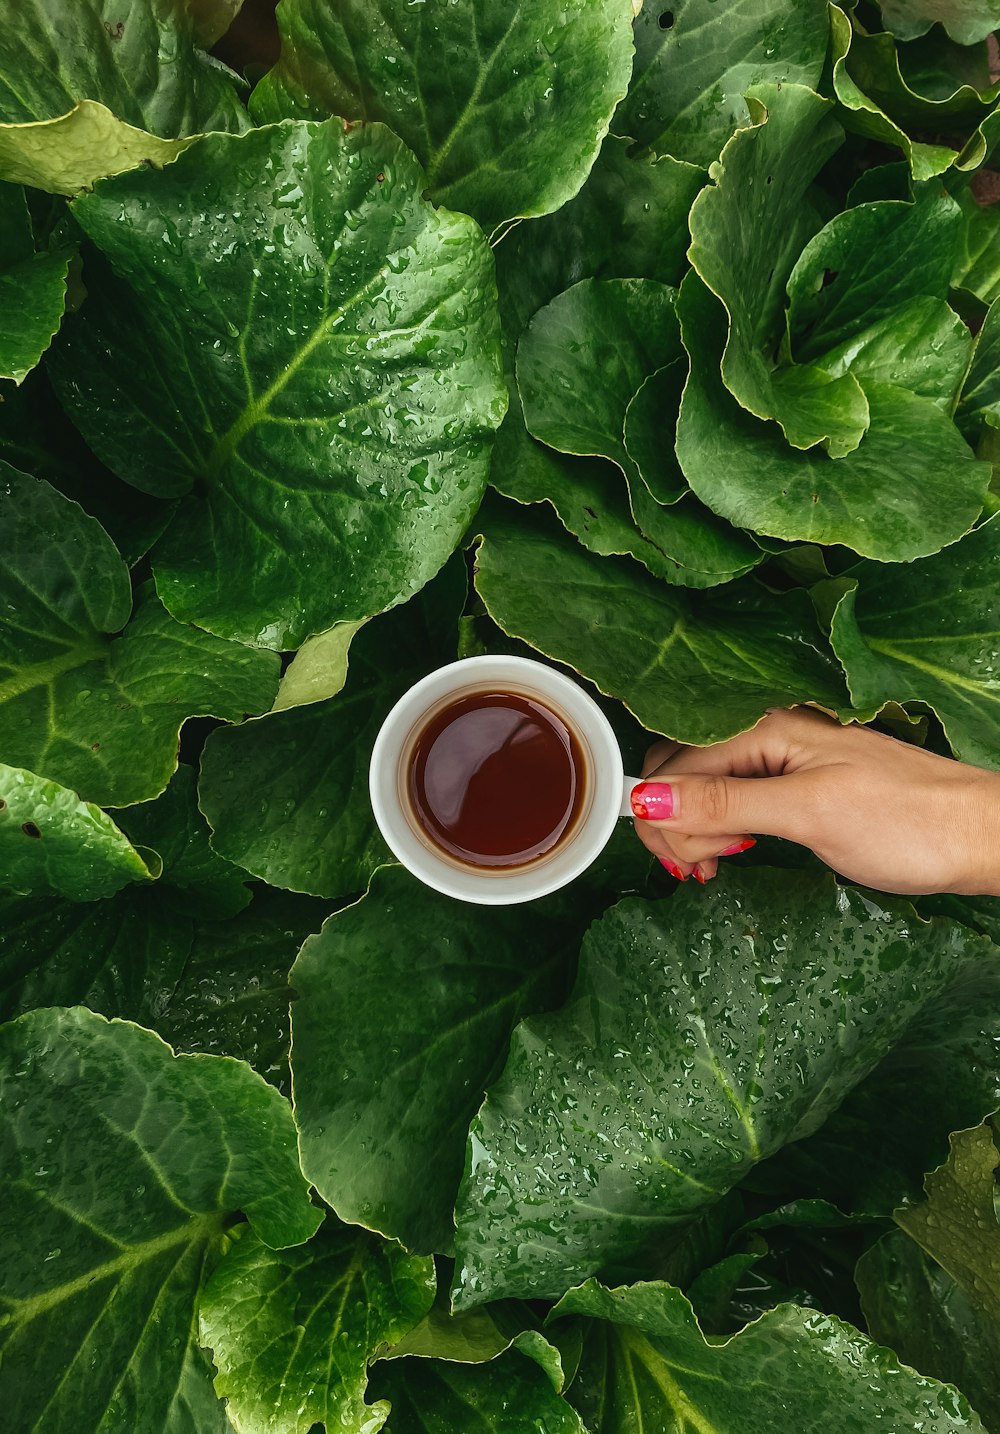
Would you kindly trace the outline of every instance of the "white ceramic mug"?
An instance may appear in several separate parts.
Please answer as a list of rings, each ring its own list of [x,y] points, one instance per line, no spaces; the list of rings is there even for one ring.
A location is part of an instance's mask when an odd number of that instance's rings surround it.
[[[394,706],[383,723],[373,749],[369,779],[372,808],[381,833],[397,859],[420,881],[453,898],[486,905],[509,905],[533,900],[568,884],[590,866],[608,842],[619,817],[631,817],[630,795],[640,779],[625,776],[621,754],[612,727],[598,705],[578,684],[544,664],[519,657],[486,655],[461,660],[434,671],[411,688]],[[423,832],[411,810],[407,792],[414,747],[431,714],[461,698],[483,692],[509,692],[540,701],[559,716],[576,737],[585,764],[584,804],[571,832],[548,853],[520,867],[496,869],[473,868],[448,855]]]

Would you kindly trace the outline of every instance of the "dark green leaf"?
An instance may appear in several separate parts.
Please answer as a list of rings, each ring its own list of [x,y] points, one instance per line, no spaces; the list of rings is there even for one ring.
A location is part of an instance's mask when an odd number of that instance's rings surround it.
[[[958,1391],[912,1372],[849,1325],[835,1318],[784,1304],[724,1343],[707,1342],[685,1297],[672,1286],[654,1283],[611,1291],[590,1280],[564,1297],[554,1312],[589,1315],[583,1362],[569,1394],[593,1434],[628,1434],[637,1429],[655,1429],[658,1434],[710,1434],[769,1434],[780,1428],[794,1428],[797,1434],[826,1434],[830,1430],[923,1430],[927,1434],[986,1434],[978,1417]]]
[[[18,385],[37,364],[61,324],[66,296],[66,280],[70,257],[67,250],[36,254],[23,190],[0,183],[0,379],[11,379]]]
[[[977,439],[985,421],[1000,426],[1000,303],[994,302],[989,309],[976,340],[969,371],[964,383],[955,419],[972,442]]]
[[[276,1252],[250,1232],[245,1230],[214,1271],[198,1304],[200,1335],[219,1371],[214,1384],[240,1434],[306,1434],[315,1425],[374,1433],[386,1420],[388,1405],[366,1405],[367,1364],[379,1346],[397,1340],[425,1314],[435,1296],[434,1262],[408,1254],[363,1232],[328,1226],[305,1245]]]
[[[195,929],[190,958],[177,987],[148,1022],[178,1051],[237,1056],[285,1094],[291,1093],[288,1064],[290,987],[287,976],[303,939],[321,926],[329,906],[300,896],[264,889],[255,893],[251,906],[230,921],[201,923]]]
[[[127,568],[101,525],[47,484],[0,464],[0,513],[6,537],[0,567],[0,600],[11,614],[0,636],[0,743],[8,760],[77,789],[84,797],[113,806],[147,800],[163,790],[176,767],[178,731],[190,715],[212,715],[234,721],[270,705],[277,687],[277,656],[228,642],[171,619],[148,583],[140,590],[134,615]]]
[[[503,1301],[458,1314],[450,1314],[446,1292],[439,1287],[438,1298],[424,1319],[380,1357],[389,1360],[415,1357],[467,1364],[485,1364],[514,1347],[537,1362],[548,1374],[556,1393],[561,1393],[570,1381],[564,1368],[563,1345],[569,1350],[569,1342],[561,1337],[571,1332],[571,1325],[564,1326],[548,1339],[540,1332],[538,1320],[529,1304],[521,1301]],[[578,1348],[573,1356],[578,1359]]]
[[[380,1364],[372,1376],[371,1391],[391,1401],[392,1410],[385,1428],[386,1434],[489,1434],[526,1434],[527,1430],[556,1434],[588,1434],[575,1410],[555,1393],[544,1371],[532,1360],[515,1349],[486,1364],[467,1365],[440,1360],[409,1359]]]
[[[647,2],[635,20],[636,62],[628,97],[615,113],[614,128],[652,150],[706,166],[715,160],[730,135],[750,121],[745,96],[750,87],[768,81],[816,85],[820,79],[827,48],[826,9],[820,0],[760,0],[750,9],[732,0],[675,0],[670,6]]]
[[[382,125],[351,129],[332,122],[275,126],[241,137],[209,135],[163,172],[122,175],[75,202],[75,216],[123,277],[91,268],[90,298],[65,335],[56,369],[61,396],[96,452],[123,478],[163,495],[187,494],[153,557],[158,589],[175,617],[258,645],[290,649],[338,621],[356,620],[406,599],[443,565],[480,501],[489,459],[489,435],[505,411],[490,251],[474,223],[423,201],[424,178],[411,155]]]
[[[6,1421],[25,1434],[71,1427],[86,1434],[117,1428],[187,1434],[194,1427],[217,1431],[223,1421],[192,1424],[192,1408],[210,1408],[210,1372],[192,1337],[200,1285],[224,1247],[224,1226],[235,1211],[245,1212],[260,1239],[275,1247],[305,1242],[323,1217],[311,1204],[297,1165],[290,1111],[280,1095],[240,1062],[207,1056],[177,1056],[153,1033],[79,1009],[33,1011],[0,1031],[3,1090],[0,1154],[6,1189],[0,1224],[6,1259],[1,1305]]]
[[[627,1260],[719,1198],[761,1159],[814,1131],[898,1040],[908,1022],[975,954],[979,942],[960,926],[922,923],[905,903],[837,888],[829,877],[766,871],[727,872],[714,881],[710,895],[686,888],[662,904],[628,898],[592,927],[584,939],[578,980],[567,1006],[554,1016],[529,1018],[514,1031],[508,1063],[471,1127],[468,1165],[456,1212],[460,1264],[452,1298],[459,1309],[501,1296],[552,1296],[614,1261]]]
[[[798,594],[779,599],[747,580],[712,595],[692,594],[657,582],[642,569],[625,561],[597,560],[519,510],[492,511],[483,526],[487,537],[478,552],[476,586],[492,617],[505,631],[588,677],[603,693],[620,698],[647,728],[696,745],[720,740],[753,725],[768,707],[810,700],[835,708],[843,703],[840,679]]]
[[[23,894],[42,896],[50,894],[74,901],[92,902],[111,895],[129,883],[155,879],[161,867],[155,853],[137,851],[101,809],[78,798],[75,792],[31,772],[0,763],[0,870],[2,886]]]
[[[953,411],[959,386],[965,377],[972,346],[971,332],[945,300],[929,297],[913,298],[880,320],[876,320],[823,356],[824,369],[834,375],[849,369],[867,391],[870,385],[891,386],[931,400],[949,416]]]
[[[939,717],[955,753],[962,759],[992,768],[1000,764],[1000,536],[1000,518],[995,517],[936,555],[901,567],[862,562],[849,569],[843,580],[846,588],[834,612],[830,639],[844,667],[855,708],[872,715],[887,701],[925,701]]]
[[[449,1249],[453,1235],[452,1207],[462,1172],[467,1130],[487,1084],[505,1059],[511,1028],[529,1011],[549,1008],[564,996],[583,930],[605,902],[585,885],[522,908],[485,908],[453,901],[425,888],[399,867],[379,871],[363,900],[330,918],[320,934],[307,940],[289,977],[298,997],[293,1004],[293,1085],[303,1167],[312,1182],[343,1219],[368,1226],[421,1251]],[[398,1001],[386,1002],[385,991],[401,993]]]
[[[642,535],[666,561],[654,566],[641,548],[638,555],[651,572],[681,586],[696,588],[711,588],[746,574],[763,561],[765,555],[749,535],[738,530],[715,514],[688,491],[669,506],[660,505],[650,494],[641,480],[635,478],[629,485],[630,508]]]
[[[863,555],[894,564],[932,553],[966,533],[980,512],[993,469],[978,461],[946,414],[934,402],[889,384],[865,381],[872,423],[857,450],[834,460],[820,450],[803,453],[789,449],[776,428],[763,424],[741,409],[718,378],[717,363],[725,342],[725,313],[715,298],[694,278],[683,283],[678,302],[683,340],[691,359],[691,372],[683,398],[677,432],[677,456],[696,496],[731,523],[779,538],[844,545]]]
[[[458,619],[468,588],[463,555],[456,555],[433,583],[407,605],[364,626],[352,643],[348,676],[343,690],[333,699],[281,711],[238,728],[221,728],[209,737],[203,754],[200,799],[213,833],[213,846],[225,857],[272,884],[319,896],[338,897],[363,890],[375,869],[392,858],[373,820],[368,787],[369,764],[376,736],[392,705],[423,675],[455,658]]]
[[[858,1263],[856,1277],[868,1328],[873,1338],[892,1349],[903,1362],[933,1377],[959,1386],[992,1429],[1000,1427],[1000,1399],[995,1373],[1000,1364],[1000,1333],[996,1324],[985,1318],[958,1283],[900,1229],[883,1237]]]
[[[594,161],[616,105],[626,92],[632,63],[630,0],[571,0],[555,8],[549,0],[521,0],[515,7],[498,7],[487,0],[453,0],[448,4],[412,5],[403,0],[344,0],[333,10],[322,0],[284,0],[279,13],[283,56],[254,92],[251,108],[259,123],[287,117],[382,121],[398,133],[423,165],[434,202],[473,214],[487,230],[514,216],[541,215],[557,209],[580,189]]]
[[[902,40],[910,40],[925,34],[935,24],[941,24],[949,36],[963,46],[969,46],[986,37],[1000,25],[1000,9],[995,0],[880,0],[880,7],[886,28]]]
[[[956,190],[954,196],[962,210],[960,253],[952,279],[953,283],[972,293],[990,305],[1000,294],[1000,206],[995,202],[987,204],[980,204],[967,186]]]

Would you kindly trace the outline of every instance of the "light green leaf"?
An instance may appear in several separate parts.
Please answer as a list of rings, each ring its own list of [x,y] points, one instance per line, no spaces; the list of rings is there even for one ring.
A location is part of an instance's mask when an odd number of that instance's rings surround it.
[[[140,167],[158,170],[171,163],[193,143],[193,139],[165,139],[124,122],[102,104],[84,98],[65,115],[32,123],[0,124],[0,179],[44,190],[51,194],[72,196],[92,187],[98,180]]]
[[[677,0],[668,7],[646,2],[635,20],[636,61],[628,97],[615,113],[614,129],[653,150],[708,167],[733,132],[751,121],[745,97],[750,87],[769,81],[814,86],[819,82],[827,49],[826,6],[819,0],[760,0],[750,9],[734,0]]]
[[[484,541],[478,552],[476,586],[493,619],[505,631],[590,678],[604,694],[620,698],[646,728],[698,746],[721,740],[753,725],[768,707],[812,700],[835,709],[843,703],[840,677],[799,594],[776,597],[747,580],[710,596],[667,587],[628,561],[597,560],[522,511],[498,508],[483,516]]]
[[[952,278],[952,283],[974,294],[986,303],[991,304],[1000,294],[1000,207],[996,203],[980,204],[968,186],[964,186],[955,190],[954,196],[962,212],[962,224],[960,232],[960,252]]]
[[[540,1332],[537,1319],[529,1305],[520,1301],[501,1301],[459,1314],[450,1314],[446,1293],[442,1288],[433,1306],[422,1321],[380,1357],[389,1360],[415,1357],[467,1364],[487,1363],[513,1348],[533,1359],[546,1371],[556,1393],[562,1393],[572,1377],[573,1369],[567,1374],[562,1348],[553,1341],[570,1332],[571,1326],[564,1326],[548,1339]]]
[[[596,157],[616,106],[626,93],[632,61],[630,0],[569,0],[556,9],[548,0],[520,0],[516,5],[498,8],[487,0],[453,0],[448,4],[412,5],[403,0],[344,0],[333,10],[322,0],[284,0],[278,15],[282,38],[282,59],[255,89],[250,105],[257,122],[338,115],[349,121],[382,121],[399,134],[426,170],[426,184],[435,203],[471,214],[488,230],[515,216],[542,215],[559,208],[580,189]]]
[[[210,1370],[194,1344],[195,1309],[203,1280],[225,1246],[224,1226],[242,1210],[262,1241],[276,1247],[305,1242],[321,1220],[298,1169],[290,1110],[278,1093],[238,1061],[208,1056],[177,1056],[153,1033],[79,1009],[33,1011],[0,1030],[1,1089],[0,1158],[6,1181],[0,1224],[6,1254],[0,1337],[4,1360],[6,1420],[25,1434],[72,1427],[82,1434],[104,1434],[114,1428],[151,1429],[171,1434],[223,1427],[222,1421],[192,1425],[192,1406],[210,1408]]]
[[[676,290],[651,280],[631,279],[586,280],[560,295],[534,316],[518,343],[517,382],[528,432],[562,453],[603,456],[617,463],[628,476],[639,476],[624,447],[624,424],[629,403],[648,377],[682,356],[675,310]]]
[[[981,944],[960,926],[922,923],[905,903],[839,888],[826,876],[764,870],[720,873],[707,900],[699,888],[684,887],[666,902],[625,899],[591,928],[584,939],[577,982],[567,1005],[555,1015],[527,1019],[512,1035],[510,1058],[471,1128],[466,1174],[456,1207],[458,1265],[452,1294],[456,1309],[501,1297],[556,1297],[567,1285],[650,1248],[650,1244],[718,1200],[756,1164],[785,1144],[811,1134],[897,1041],[913,1015],[939,993]]]
[[[364,623],[360,621],[338,623],[329,629],[306,640],[283,673],[272,710],[276,712],[293,707],[321,701],[337,695],[343,688],[347,678],[350,644]]]
[[[838,1318],[786,1305],[770,1311],[726,1342],[706,1341],[687,1299],[674,1287],[656,1282],[609,1290],[592,1280],[563,1297],[553,1314],[589,1315],[581,1370],[569,1393],[593,1434],[622,1434],[645,1427],[661,1434],[764,1434],[784,1426],[799,1434],[826,1434],[827,1430],[920,1429],[927,1434],[986,1434],[979,1419],[960,1392],[919,1375]]]
[[[350,667],[343,691],[330,700],[277,712],[237,728],[220,728],[209,736],[203,752],[200,801],[213,832],[212,844],[223,856],[273,885],[320,896],[339,897],[363,890],[374,871],[392,858],[373,820],[368,787],[369,764],[376,736],[391,707],[419,678],[456,657],[458,619],[466,598],[468,580],[463,555],[457,553],[435,581],[407,605],[364,626],[352,644]]]
[[[886,701],[925,701],[938,715],[957,757],[988,767],[1000,766],[1000,518],[995,517],[937,555],[902,567],[868,563],[855,565],[845,575],[848,586],[835,609],[830,638],[846,673],[854,707],[873,716]]]
[[[954,409],[957,392],[967,372],[973,341],[968,328],[944,300],[919,296],[855,334],[840,346],[824,355],[823,364],[828,373],[836,374],[849,369],[866,389],[872,384],[892,386],[929,399],[950,416]]]
[[[903,1230],[894,1230],[877,1242],[858,1262],[855,1276],[868,1329],[877,1342],[892,1349],[903,1362],[935,1378],[958,1385],[992,1429],[1000,1425],[1000,1393],[997,1388],[996,1371],[1000,1364],[1000,1329],[979,1310],[957,1281],[935,1262]]]
[[[389,1414],[388,1404],[366,1405],[367,1364],[381,1344],[395,1341],[423,1317],[435,1296],[434,1261],[410,1255],[363,1232],[329,1226],[304,1246],[278,1251],[271,1249],[246,1230],[219,1264],[204,1290],[199,1306],[199,1333],[219,1371],[214,1384],[240,1434],[305,1434],[317,1424],[375,1434]]]
[[[960,208],[949,195],[928,184],[913,203],[887,201],[861,204],[836,215],[803,249],[788,280],[788,328],[793,354],[800,361],[816,360],[828,366],[826,355],[860,337],[868,327],[890,321],[907,302],[924,295],[944,301],[957,259],[961,228]]]
[[[371,1390],[391,1402],[392,1410],[385,1428],[386,1434],[450,1434],[461,1429],[462,1434],[521,1434],[537,1430],[550,1434],[588,1434],[574,1408],[556,1393],[542,1368],[515,1349],[486,1364],[465,1365],[444,1360],[409,1359],[380,1364],[373,1373]]]
[[[605,903],[579,882],[573,891],[519,908],[482,908],[448,899],[424,887],[398,866],[376,872],[369,893],[358,903],[334,915],[303,947],[289,978],[298,995],[293,1005],[293,1082],[303,1170],[342,1219],[367,1226],[420,1251],[446,1250],[453,1239],[452,1207],[461,1176],[468,1127],[487,1084],[504,1058],[511,1029],[526,1012],[551,1007],[566,991],[569,971],[585,927]],[[406,991],[404,1000],[385,1002],[387,990]]]
[[[489,436],[505,412],[492,262],[488,247],[472,220],[434,208],[421,197],[425,178],[402,144],[379,124],[351,130],[334,122],[275,126],[240,137],[208,135],[160,175],[139,172],[108,181],[74,203],[74,214],[122,277],[90,267],[90,300],[64,334],[57,371],[60,394],[91,446],[121,477],[163,495],[187,494],[153,557],[158,591],[175,617],[264,647],[293,648],[339,621],[355,621],[408,598],[442,566],[482,498],[489,458]]]
[[[287,975],[304,938],[321,927],[329,905],[284,892],[258,889],[249,908],[227,922],[204,922],[195,928],[190,958],[178,985],[146,1021],[178,1051],[237,1056],[285,1094],[291,1094],[288,1065],[290,988]]]
[[[97,101],[128,123],[169,139],[210,130],[241,130],[249,125],[235,89],[235,75],[197,49],[195,7],[187,0],[50,0],[20,0],[8,12],[0,39],[0,119],[9,127],[63,116],[80,100]]]
[[[898,564],[936,551],[966,533],[980,512],[992,472],[991,465],[978,462],[951,421],[934,402],[890,385],[866,381],[872,423],[857,450],[832,462],[824,452],[801,453],[790,450],[777,430],[761,423],[742,410],[720,381],[715,364],[725,342],[725,315],[718,301],[694,278],[683,283],[678,301],[683,340],[691,359],[691,371],[682,401],[677,433],[677,457],[693,490],[709,507],[735,525],[780,538],[848,546],[863,555]]]
[[[880,0],[880,7],[886,28],[902,40],[910,40],[925,34],[935,24],[940,24],[951,38],[961,45],[970,46],[983,39],[1000,26],[1000,7],[995,0]]]
[[[278,661],[275,655],[227,642],[171,619],[148,583],[140,588],[134,613],[127,569],[101,525],[47,484],[0,464],[0,515],[6,540],[0,566],[0,598],[10,615],[0,636],[0,745],[9,761],[75,788],[83,797],[108,805],[128,805],[161,793],[176,767],[178,733],[187,717],[207,714],[234,721],[270,705],[277,687]]]
[[[155,852],[138,852],[104,812],[61,785],[22,769],[0,763],[0,870],[3,886],[23,894],[43,895],[48,893],[74,901],[95,901],[112,894],[131,882],[155,879],[161,868]]]

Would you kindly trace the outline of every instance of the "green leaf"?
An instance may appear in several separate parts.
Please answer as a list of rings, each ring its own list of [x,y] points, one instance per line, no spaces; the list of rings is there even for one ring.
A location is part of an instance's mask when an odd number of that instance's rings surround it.
[[[68,252],[36,253],[23,191],[7,185],[0,185],[0,351],[0,379],[11,379],[18,385],[38,363],[60,325],[65,305],[67,275],[70,257]]]
[[[157,884],[152,887],[128,887],[109,898],[84,904],[41,894],[33,897],[0,895],[0,921],[4,935],[0,953],[0,1020],[8,1020],[34,1008],[80,1004],[109,1017],[121,1017],[154,1027],[171,997],[192,951],[193,921],[178,908],[176,893]]]
[[[852,1092],[816,1135],[787,1149],[754,1176],[754,1185],[781,1199],[807,1191],[834,1201],[841,1209],[888,1217],[897,1206],[921,1199],[923,1176],[946,1160],[951,1132],[975,1125],[1000,1104],[1000,953],[984,942],[977,948],[971,936],[968,949],[977,955],[938,998],[915,1016],[899,1043]],[[869,1152],[877,1145],[880,1159],[873,1161]],[[919,1102],[913,1099],[914,1090],[922,1092]]]
[[[620,698],[646,728],[698,746],[721,740],[753,725],[768,707],[812,700],[836,709],[843,701],[840,678],[798,593],[777,598],[747,580],[710,597],[667,587],[628,561],[597,560],[519,510],[493,510],[482,525],[486,538],[478,550],[476,587],[494,620],[506,632],[585,675],[605,694]]]
[[[707,1342],[684,1295],[667,1284],[652,1283],[611,1290],[591,1280],[562,1298],[553,1315],[578,1314],[589,1316],[583,1362],[569,1394],[593,1434],[622,1434],[640,1427],[675,1434],[694,1429],[703,1434],[748,1434],[790,1426],[799,1434],[823,1434],[830,1429],[921,1429],[927,1434],[985,1433],[978,1417],[958,1391],[920,1376],[839,1319],[788,1305],[770,1311],[726,1342]]]
[[[515,216],[542,215],[557,209],[579,191],[596,157],[616,106],[626,93],[632,60],[630,0],[571,0],[557,9],[547,0],[526,0],[501,10],[487,0],[454,0],[448,5],[415,6],[402,0],[345,0],[333,11],[321,0],[284,0],[278,16],[283,46],[280,61],[255,90],[250,104],[257,123],[284,118],[324,118],[332,113],[349,121],[384,122],[402,138],[426,170],[426,183],[433,202],[471,214],[488,230]]]
[[[35,369],[18,389],[6,388],[0,401],[0,460],[49,483],[95,518],[110,536],[127,564],[131,566],[148,551],[168,522],[174,506],[143,494],[116,478],[88,451],[76,429],[70,424],[57,401],[43,369]]]
[[[678,301],[683,341],[691,359],[691,371],[682,402],[677,433],[677,458],[693,490],[709,507],[735,525],[780,538],[825,544],[842,544],[863,555],[898,564],[936,551],[965,534],[980,513],[992,472],[990,464],[976,462],[971,450],[937,403],[888,384],[865,382],[872,422],[858,449],[833,461],[822,451],[803,453],[790,450],[777,430],[762,424],[740,408],[718,378],[716,365],[725,341],[725,315],[720,305],[696,278],[683,283]]]
[[[467,1130],[486,1086],[504,1060],[511,1029],[526,1012],[550,1007],[565,995],[570,968],[585,927],[604,904],[584,887],[519,908],[483,908],[453,901],[425,888],[400,867],[378,871],[365,898],[328,919],[321,933],[305,942],[289,978],[298,995],[293,1005],[293,1082],[302,1164],[307,1176],[343,1220],[367,1226],[420,1251],[448,1249],[453,1237],[452,1207],[462,1172]],[[406,992],[403,1000],[386,1002],[385,991]]]
[[[955,419],[970,440],[975,442],[987,422],[1000,426],[1000,304],[994,302],[987,313],[975,343],[970,366],[962,389]]]
[[[536,1363],[515,1349],[486,1364],[464,1365],[443,1360],[409,1359],[380,1364],[373,1373],[371,1390],[392,1403],[385,1434],[450,1434],[461,1429],[462,1434],[523,1434],[529,1430],[544,1430],[546,1434],[588,1434],[574,1408],[555,1393],[545,1373]]]
[[[471,1127],[468,1166],[456,1209],[459,1264],[452,1296],[457,1309],[502,1296],[556,1296],[573,1282],[635,1255],[721,1197],[760,1161],[785,1144],[811,1134],[900,1037],[913,1014],[940,992],[979,944],[961,926],[922,924],[906,904],[836,887],[829,877],[765,871],[720,874],[707,905],[701,890],[682,889],[667,902],[625,899],[590,929],[584,940],[577,983],[567,1005],[554,1016],[530,1018],[514,1031],[508,1063]]]
[[[420,677],[455,658],[458,620],[468,590],[464,556],[454,556],[436,580],[407,605],[366,625],[352,642],[350,667],[344,688],[334,699],[279,711],[238,728],[220,728],[209,736],[203,752],[200,797],[203,810],[213,830],[212,844],[223,856],[273,885],[320,896],[338,897],[363,890],[374,871],[392,858],[373,820],[368,785],[369,764],[376,736],[391,707]]]
[[[960,233],[960,253],[952,278],[953,283],[974,294],[986,303],[991,304],[1000,294],[1000,207],[996,203],[980,204],[967,186],[955,190],[954,197],[961,208],[963,221]]]
[[[0,763],[0,871],[5,886],[23,894],[51,894],[75,901],[95,901],[111,895],[130,882],[155,879],[161,866],[155,853],[137,851],[103,811],[77,797],[76,793],[30,771]]]
[[[214,1384],[240,1434],[306,1434],[315,1425],[372,1432],[381,1428],[389,1412],[387,1404],[366,1405],[367,1364],[379,1346],[397,1339],[418,1322],[430,1306],[436,1290],[433,1261],[414,1256],[362,1232],[328,1226],[305,1245],[282,1251],[271,1250],[251,1232],[244,1232],[216,1268],[198,1305],[201,1343],[209,1347],[219,1372]]]
[[[984,1316],[958,1283],[900,1229],[883,1237],[857,1264],[856,1278],[869,1331],[878,1342],[892,1349],[903,1362],[933,1377],[959,1386],[992,1429],[1000,1424],[1000,1394],[997,1389],[996,1370],[1000,1364],[1000,1332],[997,1325]]]
[[[844,136],[832,116],[832,105],[808,88],[758,86],[751,95],[755,123],[732,136],[713,171],[715,183],[700,192],[690,212],[691,262],[705,284],[722,300],[730,320],[722,361],[722,379],[741,406],[760,418],[777,418],[787,441],[802,450],[824,441],[836,457],[855,449],[869,424],[867,397],[850,374],[833,377],[820,369],[801,365],[773,371],[783,325],[783,291],[798,256],[820,222],[806,195],[818,172]],[[772,242],[762,246],[759,235],[772,235]]]
[[[9,761],[75,788],[84,797],[109,805],[129,805],[161,793],[176,767],[178,732],[189,715],[211,715],[232,721],[271,705],[277,684],[277,656],[225,641],[171,619],[148,583],[140,588],[134,615],[127,568],[99,523],[47,484],[0,464],[0,516],[6,537],[0,567],[0,600],[11,614],[0,637],[0,745]]]
[[[438,1298],[423,1320],[379,1357],[388,1360],[416,1357],[467,1364],[487,1363],[513,1348],[535,1361],[546,1371],[556,1393],[562,1393],[569,1382],[566,1365],[571,1361],[563,1355],[563,1345],[568,1356],[578,1358],[578,1349],[570,1350],[569,1341],[553,1342],[571,1331],[572,1326],[561,1327],[550,1339],[542,1334],[530,1305],[520,1301],[503,1301],[459,1314],[450,1314],[445,1290],[439,1288]]]
[[[626,452],[623,437],[627,406],[647,378],[682,355],[674,308],[677,291],[650,280],[629,279],[587,280],[562,293],[533,317],[518,344],[517,380],[526,426],[534,436],[559,451],[570,454],[606,456],[630,476],[637,473]]]
[[[235,77],[224,66],[212,61],[196,47],[194,6],[187,0],[133,0],[124,7],[105,0],[24,0],[9,12],[0,39],[0,119],[10,126],[62,116],[81,100],[99,101],[125,122],[168,138],[221,129],[244,129],[248,124],[234,86]]]
[[[18,1430],[145,1428],[177,1434],[206,1426],[214,1434],[222,1420],[193,1424],[191,1405],[211,1408],[210,1373],[192,1338],[196,1304],[204,1277],[224,1248],[224,1226],[235,1212],[244,1211],[259,1238],[276,1247],[307,1241],[320,1221],[298,1169],[289,1107],[276,1092],[240,1062],[208,1056],[175,1056],[157,1035],[126,1023],[111,1022],[81,1008],[32,1012],[0,1030],[0,1067],[3,1091],[0,1157],[7,1181],[0,1221],[6,1256],[0,1333],[6,1381],[6,1419]]]
[[[615,114],[614,129],[653,150],[706,166],[714,160],[734,130],[747,126],[750,118],[745,96],[750,87],[769,81],[815,86],[820,80],[827,48],[826,6],[818,0],[760,0],[751,10],[732,0],[677,0],[668,7],[647,3],[635,17],[636,62],[628,97]]]
[[[990,768],[1000,764],[1000,652],[996,638],[1000,627],[1000,519],[995,517],[940,553],[903,567],[861,562],[848,570],[843,579],[846,588],[834,611],[830,640],[844,667],[855,709],[874,715],[887,701],[923,701],[939,716],[951,746],[959,758]]]
[[[641,533],[667,561],[658,570],[642,556],[644,563],[655,575],[682,586],[697,588],[710,588],[746,574],[764,560],[764,554],[751,537],[719,518],[690,492],[685,492],[679,500],[665,507],[654,499],[640,480],[634,480],[629,486],[630,507]]]
[[[132,842],[155,849],[163,862],[162,881],[184,892],[184,912],[195,918],[219,919],[234,916],[249,904],[252,895],[246,884],[247,874],[223,859],[210,847],[208,826],[197,805],[197,778],[193,766],[180,764],[165,791],[155,800],[125,809],[119,814],[118,823]]]
[[[889,201],[860,204],[837,215],[804,247],[788,280],[788,329],[793,353],[800,362],[814,360],[824,363],[829,352],[858,341],[869,327],[890,322],[904,304],[923,295],[944,300],[957,262],[961,227],[960,208],[950,196],[928,184],[913,203]]]
[[[688,367],[682,358],[647,376],[628,404],[625,415],[623,441],[631,465],[625,471],[636,470],[650,496],[660,504],[671,505],[690,492],[676,458],[673,443],[664,443],[664,428],[674,430]]]
[[[473,221],[435,208],[421,198],[425,180],[411,155],[381,125],[352,129],[331,123],[278,125],[240,137],[209,135],[161,174],[123,175],[74,202],[74,215],[123,276],[90,269],[90,300],[65,333],[56,370],[60,394],[91,446],[121,476],[150,492],[187,495],[153,556],[158,591],[175,617],[264,647],[293,648],[337,622],[358,620],[410,597],[442,566],[479,504],[489,462],[489,436],[505,410],[491,254]]]
[[[342,690],[347,678],[350,646],[357,633],[364,624],[363,620],[335,624],[324,632],[307,639],[284,671],[272,711],[282,711],[297,706],[323,701],[338,694]]]
[[[329,906],[300,896],[264,889],[257,891],[249,908],[225,923],[202,923],[195,928],[190,958],[176,987],[147,1021],[178,1051],[233,1055],[240,1058],[286,1095],[291,1093],[288,1065],[290,988],[287,975],[304,938],[321,927]]]
[[[824,369],[834,375],[849,369],[867,390],[871,385],[892,386],[934,401],[949,417],[953,413],[958,389],[966,375],[973,343],[968,327],[942,298],[917,297],[854,335],[823,357]]]
[[[934,24],[940,24],[951,38],[961,45],[970,46],[985,38],[1000,25],[1000,8],[995,0],[880,0],[880,7],[886,28],[902,40],[910,40],[926,34]]]

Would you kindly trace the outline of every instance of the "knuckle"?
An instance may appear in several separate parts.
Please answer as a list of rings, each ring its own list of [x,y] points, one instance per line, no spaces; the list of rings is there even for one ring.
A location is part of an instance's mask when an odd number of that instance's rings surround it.
[[[702,792],[703,814],[706,820],[714,825],[723,823],[730,807],[728,784],[722,776],[712,775],[705,779]]]

